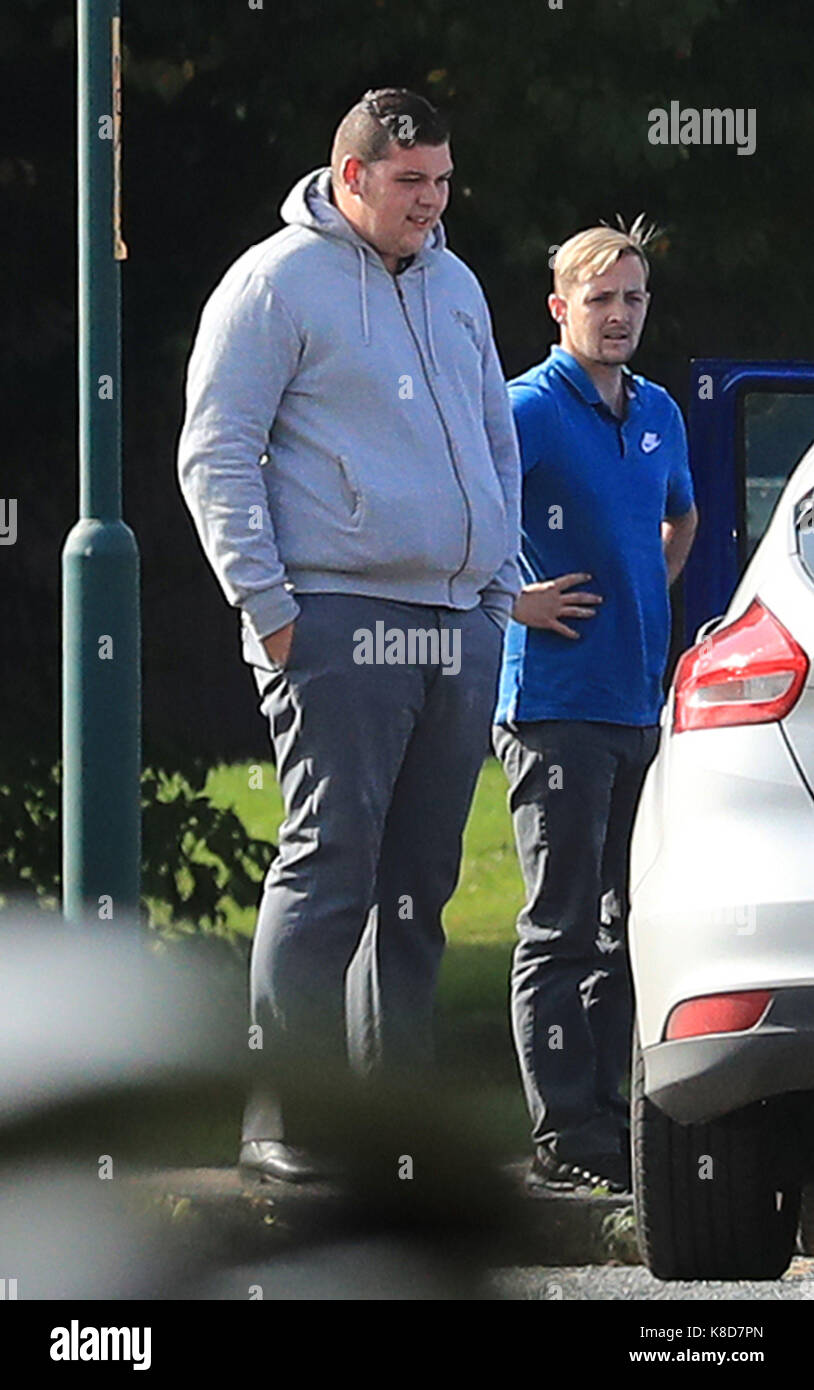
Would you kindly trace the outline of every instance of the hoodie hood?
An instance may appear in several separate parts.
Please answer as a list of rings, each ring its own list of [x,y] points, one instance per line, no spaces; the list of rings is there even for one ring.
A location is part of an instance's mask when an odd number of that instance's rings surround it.
[[[355,250],[358,259],[361,331],[364,342],[368,347],[372,341],[367,288],[367,272],[368,258],[373,257],[381,264],[375,249],[358,234],[331,200],[331,170],[325,166],[306,175],[295,184],[281,205],[280,214],[283,221],[292,226],[301,226],[348,244]],[[421,273],[423,305],[430,358],[435,372],[439,371],[434,345],[427,276],[428,269],[446,247],[446,235],[440,219],[428,236],[421,250],[413,256],[408,270],[418,269]]]

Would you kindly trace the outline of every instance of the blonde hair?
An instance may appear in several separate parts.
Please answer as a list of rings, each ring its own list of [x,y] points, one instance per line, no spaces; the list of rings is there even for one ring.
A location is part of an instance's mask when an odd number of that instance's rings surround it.
[[[559,248],[553,264],[554,293],[561,293],[564,287],[602,275],[623,256],[635,254],[643,264],[646,281],[649,273],[649,263],[644,249],[657,233],[656,225],[645,228],[645,216],[642,212],[627,230],[621,217],[617,215],[619,230],[605,223],[578,233],[570,238]]]

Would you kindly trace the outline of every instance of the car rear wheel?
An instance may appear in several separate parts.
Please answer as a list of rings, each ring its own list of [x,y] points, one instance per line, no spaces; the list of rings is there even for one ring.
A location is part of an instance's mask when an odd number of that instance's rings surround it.
[[[800,1252],[805,1255],[810,1256],[814,1255],[814,1189],[811,1185],[804,1187],[802,1195],[798,1239]]]
[[[794,1253],[800,1206],[800,1185],[781,1173],[783,1125],[770,1103],[761,1103],[705,1124],[678,1125],[657,1108],[644,1094],[644,1067],[640,1044],[635,1036],[631,1095],[634,1198],[638,1239],[644,1263],[660,1279],[755,1279],[780,1277]]]

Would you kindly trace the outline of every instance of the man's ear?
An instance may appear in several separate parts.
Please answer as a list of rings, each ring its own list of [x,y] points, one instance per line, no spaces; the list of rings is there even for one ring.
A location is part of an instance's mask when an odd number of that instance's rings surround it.
[[[567,318],[567,302],[562,296],[552,292],[548,297],[547,303],[551,316],[557,323],[561,325],[565,323]]]
[[[361,190],[361,177],[364,166],[363,162],[356,156],[346,155],[342,162],[340,173],[342,185],[351,193],[358,194]]]

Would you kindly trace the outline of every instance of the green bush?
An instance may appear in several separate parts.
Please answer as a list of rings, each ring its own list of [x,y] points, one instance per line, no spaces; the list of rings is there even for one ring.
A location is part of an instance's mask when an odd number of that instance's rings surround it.
[[[214,806],[203,791],[209,767],[200,759],[189,762],[182,771],[160,767],[144,769],[141,782],[142,828],[142,905],[151,925],[191,924],[205,931],[224,931],[230,902],[245,908],[256,904],[261,880],[277,850],[272,842],[250,836],[235,811]],[[42,909],[57,909],[61,890],[61,764],[45,757],[27,757],[23,760],[5,758],[0,774],[0,907],[10,895],[32,898]]]
[[[53,907],[57,905],[60,890],[61,848],[59,817],[60,781],[58,765],[46,759],[33,757],[23,761],[12,761],[7,757],[0,773],[0,894],[33,895],[42,907]]]

